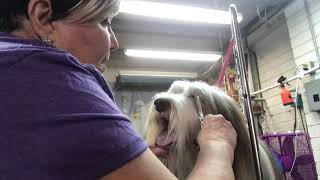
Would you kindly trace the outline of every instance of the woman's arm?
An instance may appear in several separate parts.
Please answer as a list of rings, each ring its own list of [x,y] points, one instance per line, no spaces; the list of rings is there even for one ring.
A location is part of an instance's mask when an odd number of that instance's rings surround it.
[[[234,180],[234,176],[232,168],[233,159],[235,146],[236,146],[236,134],[230,123],[224,119],[224,117],[220,115],[210,115],[206,116],[203,128],[199,134],[198,138],[198,142],[201,149],[195,166],[187,180],[204,180],[208,179],[213,180]],[[175,180],[177,179],[156,157],[149,149],[133,160],[129,162],[120,168],[105,176],[100,180],[135,180],[133,179],[142,180]]]
[[[209,152],[200,152],[197,159],[197,162],[193,170],[187,179],[190,180],[234,180],[234,175],[232,167],[232,163],[231,158],[233,159],[233,150],[224,144],[217,144],[214,151],[214,149],[213,149]]]
[[[107,175],[100,180],[177,180],[177,178],[164,166],[152,152],[148,149],[147,150],[137,157],[120,168]]]

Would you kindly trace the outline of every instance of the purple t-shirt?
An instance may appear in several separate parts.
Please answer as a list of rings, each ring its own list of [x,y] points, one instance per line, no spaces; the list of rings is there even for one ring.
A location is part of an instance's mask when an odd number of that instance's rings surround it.
[[[114,102],[110,89],[100,73],[91,65],[81,65],[70,53],[36,40],[26,40],[0,33],[0,180],[7,180],[93,180],[101,177],[120,167],[143,152],[148,147],[143,140],[133,128],[131,122],[120,111]]]

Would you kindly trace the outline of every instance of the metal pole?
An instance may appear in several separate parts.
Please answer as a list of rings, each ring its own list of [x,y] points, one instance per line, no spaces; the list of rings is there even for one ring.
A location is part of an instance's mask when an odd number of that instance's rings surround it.
[[[275,84],[266,88],[259,90],[255,92],[251,93],[251,95],[254,95],[267,91],[280,86],[278,82],[277,84]],[[305,76],[314,72],[315,71],[319,70],[320,68],[320,64],[315,67],[303,73],[303,76]],[[301,77],[298,75],[296,76],[295,76],[283,82],[284,83],[290,82],[299,78]]]
[[[251,148],[252,150],[255,169],[256,175],[256,179],[259,180],[263,180],[263,177],[261,168],[259,152],[258,147],[258,141],[257,137],[256,126],[253,116],[250,94],[247,78],[245,61],[242,44],[240,31],[237,18],[237,10],[235,5],[231,4],[229,7],[229,10],[231,14],[231,18],[232,22],[231,27],[232,33],[236,44],[235,45],[235,52],[238,71],[239,72],[240,84],[241,88],[240,89],[240,95],[242,94],[241,98],[243,102],[243,109],[247,119],[249,127],[249,133],[251,141]]]

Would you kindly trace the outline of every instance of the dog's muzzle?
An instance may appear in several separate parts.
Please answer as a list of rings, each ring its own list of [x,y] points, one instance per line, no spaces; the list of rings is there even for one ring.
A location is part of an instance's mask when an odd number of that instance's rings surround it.
[[[155,100],[154,103],[156,111],[160,113],[165,111],[170,108],[170,103],[167,99],[163,98],[159,98]]]
[[[168,114],[171,107],[170,108],[170,103],[168,99],[164,98],[158,98],[154,100],[154,103],[155,109],[159,114],[160,119],[158,121],[159,126],[161,127],[161,131],[157,138],[155,143],[155,147],[151,147],[152,150],[159,152],[161,152],[162,155],[161,156],[162,158],[166,158],[168,155],[170,151],[171,147],[174,143],[175,141],[174,137],[169,134],[168,130],[168,126],[170,115]]]

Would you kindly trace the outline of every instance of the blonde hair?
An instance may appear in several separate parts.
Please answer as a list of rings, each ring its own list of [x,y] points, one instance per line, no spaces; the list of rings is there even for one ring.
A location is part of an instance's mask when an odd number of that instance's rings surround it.
[[[119,10],[120,0],[81,0],[78,4],[71,9],[69,10],[71,14],[64,18],[67,22],[72,23],[82,24],[91,23],[99,23],[105,21],[107,18],[115,16],[118,12]]]

